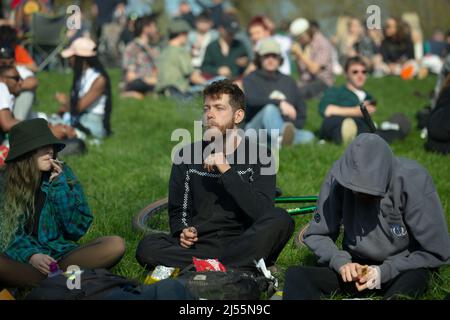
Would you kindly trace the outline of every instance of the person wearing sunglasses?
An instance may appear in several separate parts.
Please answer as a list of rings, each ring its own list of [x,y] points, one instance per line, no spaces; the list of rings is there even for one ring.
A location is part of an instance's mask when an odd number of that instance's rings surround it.
[[[13,108],[16,96],[20,93],[22,81],[20,76],[18,72],[15,67],[11,66],[0,66],[0,145],[5,138],[5,134],[10,131],[13,126],[19,122],[19,121],[14,118],[13,112]]]
[[[334,87],[327,90],[321,100],[319,106],[319,112],[324,119],[320,131],[320,138],[337,143],[348,143],[358,134],[364,132],[369,132],[369,128],[365,122],[359,106],[361,102],[365,103],[368,112],[371,114],[375,113],[377,109],[375,100],[364,88],[367,78],[367,65],[361,57],[357,56],[348,59],[344,67],[346,78],[346,84],[340,87]]]
[[[15,118],[21,121],[26,119],[31,118],[32,114],[31,110],[35,99],[35,94],[39,83],[37,78],[32,71],[23,65],[19,65],[15,59],[15,52],[13,47],[6,43],[0,44],[0,66],[15,66],[17,71],[22,79],[21,90],[15,100],[13,113]]]

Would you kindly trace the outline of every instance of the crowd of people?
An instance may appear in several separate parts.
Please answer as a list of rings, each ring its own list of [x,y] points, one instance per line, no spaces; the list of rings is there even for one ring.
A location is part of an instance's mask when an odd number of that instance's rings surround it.
[[[179,162],[173,164],[169,184],[169,214],[170,234],[151,234],[138,244],[136,260],[148,270],[160,266],[183,268],[191,264],[193,257],[205,259],[215,257],[228,268],[253,269],[255,260],[263,259],[272,267],[294,231],[294,223],[285,210],[275,207],[276,172],[262,174],[267,165],[259,156],[275,151],[247,137],[245,131],[266,129],[273,148],[325,141],[346,145],[346,150],[327,175],[320,191],[317,210],[304,235],[304,242],[318,257],[319,267],[291,267],[286,274],[285,299],[316,299],[339,290],[357,295],[371,289],[389,299],[401,294],[417,296],[425,292],[431,275],[439,267],[450,263],[450,241],[444,212],[431,177],[418,162],[395,157],[388,143],[407,137],[412,124],[404,115],[396,113],[373,129],[367,117],[378,110],[377,99],[364,88],[368,77],[399,76],[406,80],[435,73],[438,77],[428,121],[425,125],[427,137],[426,150],[446,154],[450,152],[450,37],[437,29],[430,41],[424,41],[416,15],[386,19],[383,30],[369,29],[356,17],[339,18],[335,37],[327,38],[316,21],[297,17],[282,33],[268,16],[255,16],[243,29],[236,13],[219,0],[208,5],[196,0],[203,11],[195,16],[187,1],[180,1],[178,13],[164,25],[164,15],[145,1],[94,1],[95,24],[86,23],[78,32],[68,31],[68,44],[59,54],[73,72],[70,93],[54,92],[59,107],[52,116],[36,111],[33,105],[38,86],[39,57],[32,57],[20,41],[28,31],[33,14],[52,12],[52,1],[21,0],[10,2],[14,15],[5,16],[0,27],[0,152],[0,266],[0,286],[19,287],[37,285],[51,272],[50,265],[56,262],[62,270],[74,264],[86,269],[109,268],[117,264],[125,253],[125,241],[119,236],[106,236],[81,246],[76,243],[89,229],[93,218],[80,183],[68,165],[58,160],[57,155],[85,152],[87,142],[98,143],[112,135],[113,91],[119,91],[123,99],[144,99],[147,94],[182,101],[203,97],[204,140],[178,150]],[[225,137],[225,146],[196,164],[196,153],[203,155],[217,136]],[[104,65],[112,61],[123,69],[120,84],[115,88]],[[322,123],[317,134],[305,128],[309,112],[314,110],[322,116]],[[256,162],[237,161],[241,153],[247,161],[252,150],[258,150]],[[342,249],[335,244],[343,224],[345,230]],[[345,83],[338,87],[334,81],[339,74],[345,76]]]

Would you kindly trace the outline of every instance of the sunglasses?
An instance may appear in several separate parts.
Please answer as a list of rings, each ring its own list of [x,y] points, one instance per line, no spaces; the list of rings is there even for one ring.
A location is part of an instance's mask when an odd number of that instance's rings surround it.
[[[4,76],[2,77],[12,79],[16,82],[18,82],[22,80],[23,79],[19,76]]]
[[[360,73],[365,75],[366,73],[367,75],[367,70],[354,70],[350,73],[355,74],[356,74]]]
[[[278,54],[271,53],[263,55],[263,58],[269,58],[269,57],[278,59],[280,56]]]

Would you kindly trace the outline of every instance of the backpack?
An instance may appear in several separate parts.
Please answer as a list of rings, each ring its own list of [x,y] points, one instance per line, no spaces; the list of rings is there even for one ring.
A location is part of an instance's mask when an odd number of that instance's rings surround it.
[[[97,300],[101,299],[109,293],[121,287],[136,287],[140,284],[137,281],[128,279],[114,274],[104,269],[85,269],[80,276],[80,289],[69,289],[67,285],[68,278],[63,274],[48,278],[42,281],[39,286],[35,288],[26,296],[25,300]]]
[[[193,296],[200,299],[215,300],[259,300],[263,292],[267,292],[273,289],[273,283],[258,271],[248,271],[233,269],[229,269],[225,272],[215,271],[210,271],[196,272],[193,267],[189,266],[181,271],[176,279],[182,283]]]

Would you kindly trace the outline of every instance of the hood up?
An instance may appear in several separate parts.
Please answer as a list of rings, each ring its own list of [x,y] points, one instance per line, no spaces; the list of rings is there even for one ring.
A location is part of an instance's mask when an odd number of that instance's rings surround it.
[[[394,156],[388,144],[381,138],[378,135],[365,133],[358,136],[353,141],[347,148],[341,158],[335,162],[332,171],[333,175],[341,185],[351,190],[376,196],[384,197],[388,190],[392,174],[394,160]]]

